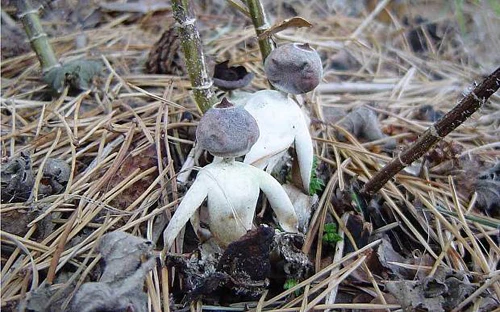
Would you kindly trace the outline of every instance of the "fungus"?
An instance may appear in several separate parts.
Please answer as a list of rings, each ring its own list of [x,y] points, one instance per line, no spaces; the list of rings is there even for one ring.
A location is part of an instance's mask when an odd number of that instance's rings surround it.
[[[313,147],[306,120],[299,106],[285,94],[281,92],[272,90],[263,90],[255,93],[246,103],[245,108],[256,120],[261,134],[259,138],[255,144],[245,156],[244,162],[262,169],[267,168],[268,172],[272,170],[281,157],[285,154],[290,146],[294,145],[297,156],[302,184],[304,192],[308,195],[311,176],[311,172],[313,164]]]
[[[260,133],[257,141],[246,155],[243,162],[271,172],[291,145],[294,145],[299,166],[301,181],[297,181],[305,194],[309,194],[309,187],[313,162],[313,148],[306,118],[295,101],[288,97],[288,93],[299,94],[311,91],[319,84],[323,73],[321,60],[317,52],[307,44],[294,43],[281,46],[272,51],[265,62],[264,69],[271,84],[280,91],[270,90],[261,90],[250,95],[244,94],[229,94],[230,100],[238,106],[241,104],[256,120]],[[180,181],[185,181],[185,174]]]
[[[197,140],[201,148],[208,151],[215,156],[222,157],[237,157],[246,154],[255,143],[259,136],[259,129],[254,118],[250,115],[242,108],[236,107],[225,98],[220,103],[213,108],[207,111],[203,117],[203,121],[199,123],[196,134]]]
[[[241,107],[233,106],[228,100],[224,100],[219,104],[213,107],[203,116],[199,123],[196,135],[200,146],[215,156],[223,157],[221,161],[215,162],[204,167],[198,174],[193,184],[185,195],[164,232],[165,251],[169,249],[175,238],[187,222],[197,211],[199,206],[207,199],[208,213],[208,224],[213,239],[220,247],[225,248],[232,242],[237,240],[253,228],[253,223],[256,206],[260,190],[266,195],[282,229],[288,232],[297,232],[298,222],[292,203],[279,183],[267,173],[257,168],[247,164],[235,161],[235,157],[244,155],[251,147],[259,136],[259,130],[253,117]]]
[[[34,175],[32,169],[32,164],[30,156],[22,152],[20,156],[12,158],[1,166],[1,198],[2,202],[20,202],[25,201],[28,199],[34,184]]]
[[[273,50],[266,59],[264,65],[266,74],[269,81],[276,89],[293,94],[302,94],[312,91],[320,83],[323,72],[321,59],[318,53],[307,44],[291,43],[279,47]]]
[[[292,144],[294,145],[298,161],[302,186],[304,193],[309,194],[309,188],[313,163],[313,148],[307,121],[300,108],[287,94],[301,94],[313,90],[319,83],[323,73],[321,60],[317,52],[307,44],[292,43],[281,46],[272,51],[266,60],[264,66],[267,77],[273,86],[280,91],[266,90],[254,93],[247,101],[245,108],[256,120],[261,132],[260,137],[245,158],[245,162],[270,172]]]
[[[245,87],[251,82],[254,77],[254,73],[249,73],[244,66],[228,66],[229,61],[225,61],[216,65],[214,69],[213,81],[214,85],[221,89],[225,91],[229,91]]]

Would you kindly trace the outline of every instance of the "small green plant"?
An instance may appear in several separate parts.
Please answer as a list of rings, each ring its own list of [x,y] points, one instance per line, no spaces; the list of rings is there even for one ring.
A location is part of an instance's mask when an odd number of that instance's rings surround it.
[[[317,165],[317,158],[318,157],[314,156],[313,161],[313,165],[311,173],[311,180],[309,190],[310,195],[312,195],[316,194],[320,191],[325,187],[324,181],[317,177],[316,171]]]
[[[324,227],[324,233],[322,239],[323,242],[327,244],[334,244],[342,240],[342,237],[338,234],[337,233],[337,225],[334,223],[326,223]]]
[[[298,280],[291,278],[286,280],[283,286],[283,289],[286,290],[290,289],[294,287],[298,284]],[[302,292],[302,290],[300,289],[298,289],[294,292],[295,296],[299,296]]]
[[[76,60],[61,64],[57,58],[53,48],[48,40],[48,36],[44,31],[38,14],[39,8],[34,7],[31,0],[20,0],[15,2],[16,4],[19,16],[32,47],[39,60],[42,72],[43,81],[56,93],[61,93],[67,85],[76,90],[89,90],[92,85],[94,77],[98,76],[102,69],[102,65],[99,61],[80,60]]]

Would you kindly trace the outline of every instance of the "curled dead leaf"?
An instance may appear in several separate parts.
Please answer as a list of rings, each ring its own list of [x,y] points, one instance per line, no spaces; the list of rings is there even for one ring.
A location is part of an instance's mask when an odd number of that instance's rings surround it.
[[[22,202],[28,200],[34,183],[34,175],[32,170],[31,157],[27,154],[21,153],[21,155],[10,159],[1,166],[1,199],[2,203],[7,202]]]
[[[492,167],[480,173],[476,181],[474,190],[477,194],[477,206],[481,209],[487,212],[493,216],[500,216],[500,162]]]
[[[100,74],[103,65],[99,61],[82,60],[76,60],[66,63],[61,66],[55,67],[43,74],[43,81],[49,85],[54,92],[61,93],[66,85],[76,90],[89,90],[93,84],[94,78]]]
[[[336,124],[349,132],[359,139],[363,139],[367,141],[376,141],[387,137],[383,132],[377,115],[374,111],[367,107],[363,106],[353,110],[337,122]],[[385,144],[385,148],[392,149],[396,146],[395,140],[389,139]],[[339,133],[337,135],[340,140],[344,140],[344,136]],[[335,115],[329,118],[335,119]]]
[[[402,306],[404,311],[413,311],[416,309],[424,309],[437,312],[444,311],[448,311],[455,307],[469,296],[477,287],[471,284],[467,276],[460,272],[454,272],[445,268],[439,268],[434,276],[425,278],[422,280],[412,280],[388,281],[385,286],[388,291],[396,297]]]
[[[274,25],[259,35],[258,38],[260,40],[268,38],[277,33],[286,29],[291,28],[311,27],[313,26],[310,22],[305,19],[301,17],[296,16],[296,17],[291,18],[283,21]]]
[[[145,239],[120,231],[115,231],[107,234],[102,237],[99,247],[99,250],[103,257],[106,266],[99,282],[89,282],[82,285],[73,298],[71,305],[71,311],[89,312],[92,311],[132,311],[143,312],[147,311],[147,296],[143,289],[144,280],[149,271],[153,268],[156,263],[156,258],[153,253],[153,246],[151,242]],[[148,260],[142,262],[143,257]]]
[[[156,145],[151,145],[144,149],[139,153],[131,153],[123,162],[113,178],[111,180],[107,189],[111,189],[123,181],[123,180],[128,178],[138,169],[142,172],[154,167],[158,165]],[[117,208],[124,209],[130,205],[146,191],[157,177],[159,172],[157,170],[152,173],[135,182],[132,186],[127,188],[122,191],[120,196],[118,196],[111,201],[111,204]]]

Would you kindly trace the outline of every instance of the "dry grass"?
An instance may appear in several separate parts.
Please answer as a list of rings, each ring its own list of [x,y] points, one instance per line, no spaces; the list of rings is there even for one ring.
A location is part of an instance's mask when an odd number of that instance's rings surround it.
[[[98,263],[99,257],[94,251],[98,239],[109,230],[123,230],[157,241],[162,229],[155,221],[171,215],[182,195],[175,178],[193,142],[178,134],[195,125],[198,115],[189,92],[189,81],[184,77],[143,74],[143,64],[150,48],[160,34],[152,30],[151,21],[159,18],[151,13],[129,24],[131,13],[121,13],[99,27],[85,32],[88,41],[85,49],[75,50],[77,31],[51,40],[62,61],[86,57],[102,60],[106,68],[99,84],[99,91],[69,95],[67,91],[51,100],[42,96],[47,90],[39,80],[38,64],[32,52],[1,61],[2,157],[10,157],[25,152],[30,153],[34,168],[40,168],[49,157],[65,160],[72,167],[72,175],[64,193],[44,198],[36,198],[41,175],[36,176],[34,196],[30,202],[1,204],[1,213],[38,209],[41,213],[30,222],[23,237],[1,231],[2,245],[11,247],[2,251],[2,274],[1,305],[5,308],[22,299],[43,282],[52,282],[54,288],[65,288],[72,282],[82,283]],[[381,125],[404,144],[430,124],[412,118],[420,106],[430,104],[439,110],[448,111],[472,82],[480,79],[498,60],[493,57],[489,65],[486,59],[499,51],[498,27],[474,28],[469,37],[494,39],[473,44],[466,42],[457,45],[447,37],[440,46],[432,46],[425,55],[412,52],[396,17],[387,25],[372,17],[357,18],[325,14],[323,1],[313,1],[298,13],[316,25],[313,29],[286,31],[277,35],[277,39],[310,43],[327,57],[343,49],[361,65],[345,72],[339,72],[327,67],[323,86],[305,100],[311,116],[324,121],[325,108],[336,107],[348,109],[376,102],[376,111],[386,114]],[[330,264],[324,264],[321,240],[326,213],[331,214],[339,224],[340,232],[347,240],[353,238],[345,226],[345,218],[331,202],[337,188],[344,189],[352,178],[365,182],[391,158],[381,153],[371,143],[361,143],[347,133],[349,143],[335,141],[332,126],[322,124],[312,129],[316,154],[332,173],[311,222],[304,250],[309,251],[317,273],[274,298],[263,298],[253,306],[257,310],[298,311],[334,309],[383,310],[399,310],[399,305],[385,302],[383,280],[372,272],[366,261],[367,251],[382,242],[377,240],[345,256],[340,243]],[[432,257],[433,265],[419,268],[434,274],[439,265],[471,274],[482,287],[463,302],[457,311],[487,291],[500,300],[499,268],[500,248],[490,237],[498,234],[499,221],[488,217],[474,209],[474,200],[457,185],[454,177],[430,172],[426,179],[400,174],[380,192],[393,218],[392,227],[401,228],[407,236],[402,238],[419,245],[419,253]],[[253,90],[266,87],[253,30],[241,15],[230,17],[205,10],[200,19],[203,24],[205,51],[221,60],[228,58],[256,73]],[[482,110],[447,138],[464,146],[463,155],[472,155],[486,164],[496,163],[500,157],[498,129],[500,98],[497,93]],[[150,311],[161,311],[162,302],[168,302],[168,284],[160,268],[155,268],[147,280]],[[111,183],[126,159],[141,153],[154,145],[157,163],[145,170],[132,170],[118,183]],[[343,291],[369,293],[382,299],[379,303],[335,304],[335,293]],[[116,199],[125,196],[135,181],[149,181],[141,195],[123,206],[116,206]],[[464,8],[466,14],[500,25],[499,17],[479,6],[470,5]],[[42,220],[50,215],[56,224],[54,230],[41,240],[33,238],[37,228],[43,227]],[[347,281],[355,270],[365,271],[369,283],[361,287]],[[455,20],[451,6],[442,5],[436,19],[453,24]],[[69,281],[58,282],[57,274],[69,268],[74,272]],[[191,112],[195,117],[193,122],[180,120],[183,112]],[[347,92],[341,88],[340,81],[350,84]],[[297,289],[302,289],[302,295],[290,297]],[[408,10],[413,14],[417,13],[416,5]],[[486,67],[478,69],[475,59]],[[468,264],[463,259],[466,254],[471,256]]]

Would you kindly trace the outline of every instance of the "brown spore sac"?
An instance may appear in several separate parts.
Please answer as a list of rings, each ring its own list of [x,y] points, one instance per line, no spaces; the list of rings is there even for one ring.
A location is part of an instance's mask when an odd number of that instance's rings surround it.
[[[212,155],[222,157],[236,157],[245,155],[256,142],[260,134],[257,123],[253,117],[242,107],[233,106],[225,97],[221,102],[207,111],[200,121],[196,133],[197,140],[200,147],[210,152]]]
[[[272,51],[265,61],[265,71],[268,79],[275,88],[282,91],[293,94],[302,94],[312,91],[320,83],[323,73],[321,58],[317,52],[307,44],[302,44],[294,43],[281,46]]]

